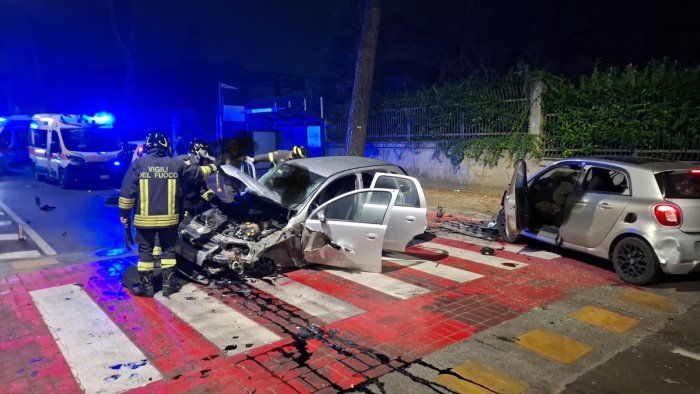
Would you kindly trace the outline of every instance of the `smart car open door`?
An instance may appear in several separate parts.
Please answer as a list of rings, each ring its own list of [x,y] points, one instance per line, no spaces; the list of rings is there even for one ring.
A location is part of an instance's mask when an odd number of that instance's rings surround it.
[[[398,194],[398,190],[380,189],[361,189],[344,194],[329,201],[315,209],[306,221],[302,236],[302,242],[304,257],[307,262],[369,272],[382,272],[381,260],[383,244],[391,212]]]
[[[376,173],[370,187],[377,188],[393,189],[398,191],[397,200],[391,211],[383,246],[384,251],[393,251],[404,252],[407,244],[416,236],[424,232],[427,224],[427,206],[425,196],[418,180],[409,176],[386,173]]]
[[[527,170],[525,161],[520,160],[516,163],[509,190],[508,190],[503,202],[506,219],[506,225],[505,227],[508,238],[515,238],[528,226],[529,220],[528,190],[527,179]]]

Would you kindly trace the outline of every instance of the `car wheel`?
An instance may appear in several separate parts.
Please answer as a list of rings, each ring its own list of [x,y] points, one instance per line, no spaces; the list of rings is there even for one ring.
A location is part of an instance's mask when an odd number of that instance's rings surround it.
[[[496,223],[500,238],[504,241],[510,243],[514,243],[518,242],[522,239],[519,234],[508,234],[507,230],[507,226],[505,214],[505,210],[502,208],[499,212],[497,218],[497,223]]]
[[[612,257],[612,261],[615,271],[622,280],[629,283],[637,285],[646,285],[655,283],[658,279],[659,269],[658,259],[655,253],[649,245],[642,239],[635,237],[628,237],[620,240],[614,247]]]

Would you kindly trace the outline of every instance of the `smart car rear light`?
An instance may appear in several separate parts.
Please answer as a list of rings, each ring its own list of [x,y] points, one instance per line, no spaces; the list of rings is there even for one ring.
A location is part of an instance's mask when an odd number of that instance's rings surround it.
[[[691,169],[689,172],[689,174],[694,175],[700,175],[700,169]]]
[[[680,225],[681,221],[681,213],[680,208],[674,205],[666,204],[659,204],[654,207],[654,214],[657,220],[661,225],[670,226],[676,226]]]

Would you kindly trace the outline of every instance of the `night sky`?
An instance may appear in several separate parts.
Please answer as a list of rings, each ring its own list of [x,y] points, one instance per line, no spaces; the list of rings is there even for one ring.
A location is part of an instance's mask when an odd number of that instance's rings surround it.
[[[351,0],[241,1],[185,0],[0,0],[0,113],[57,112],[89,113],[103,110],[112,111],[131,128],[168,127],[172,110],[190,109],[196,113],[202,128],[214,127],[213,114],[216,103],[216,82],[221,81],[240,87],[241,101],[306,88],[337,101],[348,100],[361,22],[362,2]],[[643,65],[650,59],[668,57],[686,66],[697,65],[700,55],[700,23],[696,22],[700,8],[695,1],[568,1],[384,0],[375,78],[376,90],[408,91],[436,82],[459,78],[477,71],[504,72],[520,64],[574,78],[593,69],[596,64],[603,66],[634,64]],[[123,41],[116,40],[115,28]],[[127,75],[134,75],[130,86]],[[134,73],[126,72],[130,64]]]

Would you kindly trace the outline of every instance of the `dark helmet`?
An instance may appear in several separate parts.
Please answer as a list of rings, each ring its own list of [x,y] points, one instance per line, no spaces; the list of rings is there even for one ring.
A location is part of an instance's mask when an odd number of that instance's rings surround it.
[[[148,134],[145,141],[145,147],[147,152],[151,152],[155,149],[160,149],[170,153],[172,148],[170,144],[169,140],[166,135],[161,132],[156,131]]]
[[[203,150],[208,154],[209,150],[209,146],[205,143],[201,141],[197,140],[193,140],[190,144],[190,153],[194,155],[199,155],[200,151]]]
[[[302,146],[293,146],[292,151],[292,158],[296,159],[300,158],[304,158],[307,157],[307,149]]]

